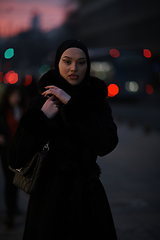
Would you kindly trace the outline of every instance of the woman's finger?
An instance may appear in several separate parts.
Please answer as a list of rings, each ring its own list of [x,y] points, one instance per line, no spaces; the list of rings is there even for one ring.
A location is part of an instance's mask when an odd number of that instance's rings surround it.
[[[44,95],[46,98],[46,95],[51,94],[52,94],[58,98],[59,98],[59,96],[56,90],[54,89],[50,89],[41,94]]]
[[[71,96],[66,93],[66,92],[59,88],[52,86],[47,86],[44,88],[49,89],[45,91],[42,95],[44,95],[46,97],[47,94],[52,94],[58,98],[62,103],[66,104],[69,100],[71,97]]]
[[[51,86],[47,86],[44,88],[48,89],[49,88],[53,89],[57,89],[59,88],[53,85]]]
[[[51,88],[49,89],[42,93],[42,94],[51,93],[55,93],[55,90],[57,90],[53,88],[52,90]]]
[[[50,89],[42,93],[42,96],[43,94],[46,98],[46,95],[50,94],[54,94],[53,93]]]

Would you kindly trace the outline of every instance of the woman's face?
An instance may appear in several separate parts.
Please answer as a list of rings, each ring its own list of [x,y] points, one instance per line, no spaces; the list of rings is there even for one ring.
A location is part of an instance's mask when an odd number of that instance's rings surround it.
[[[85,76],[87,68],[87,62],[85,53],[80,49],[78,48],[69,48],[65,51],[64,51],[60,59],[59,64],[59,71],[61,76],[68,82],[72,85],[76,85],[80,84],[83,80]]]

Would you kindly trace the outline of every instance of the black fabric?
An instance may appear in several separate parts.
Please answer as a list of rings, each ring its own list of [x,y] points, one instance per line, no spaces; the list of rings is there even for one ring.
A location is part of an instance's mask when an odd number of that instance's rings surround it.
[[[7,147],[0,147],[1,162],[4,175],[4,197],[5,205],[6,209],[7,217],[12,218],[15,214],[15,212],[18,208],[17,202],[18,198],[18,188],[13,185],[14,173],[12,172],[8,169],[7,158]]]
[[[14,173],[12,172],[8,169],[7,158],[7,151],[8,145],[10,141],[10,137],[9,130],[7,125],[6,116],[6,109],[3,110],[5,111],[1,111],[0,114],[0,134],[1,134],[5,137],[6,143],[6,145],[2,146],[0,144],[0,153],[2,170],[4,175],[4,190],[3,194],[5,206],[6,210],[7,218],[13,220],[15,213],[16,215],[16,211],[18,208],[18,190],[13,184]]]
[[[38,96],[30,102],[29,107],[20,123],[13,140],[8,149],[8,161],[11,166],[19,168],[26,164],[28,160],[39,150],[41,150],[46,141],[46,138],[50,140],[50,151],[45,163],[42,175],[42,181],[39,188],[36,193],[30,196],[27,213],[26,222],[23,240],[30,240],[37,239],[42,240],[46,239],[50,240],[54,238],[58,240],[67,239],[77,240],[82,239],[88,240],[88,235],[95,239],[104,239],[104,236],[112,239],[116,239],[114,226],[107,198],[104,190],[99,179],[100,174],[100,170],[96,162],[97,155],[104,156],[113,150],[118,142],[116,126],[113,121],[110,108],[106,100],[101,104],[98,109],[93,111],[91,105],[87,104],[90,111],[82,112],[83,116],[80,120],[76,115],[76,120],[72,123],[69,112],[74,116],[74,109],[77,101],[73,101],[72,106],[64,105],[58,115],[53,120],[47,120],[46,123],[50,121],[51,131],[46,133],[48,135],[43,134],[45,126],[43,120],[39,116],[42,114],[29,115],[27,112],[34,108],[41,113],[40,109],[44,100],[42,96]],[[39,128],[39,137],[37,137],[37,129],[34,127],[37,121]],[[34,118],[33,123],[30,119]],[[27,126],[28,121],[31,125]],[[79,104],[79,108],[83,109]]]

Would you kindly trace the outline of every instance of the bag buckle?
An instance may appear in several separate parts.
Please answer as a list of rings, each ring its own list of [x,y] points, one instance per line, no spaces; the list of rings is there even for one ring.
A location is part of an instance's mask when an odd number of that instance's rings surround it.
[[[47,143],[46,144],[43,148],[43,151],[49,151],[49,142]]]

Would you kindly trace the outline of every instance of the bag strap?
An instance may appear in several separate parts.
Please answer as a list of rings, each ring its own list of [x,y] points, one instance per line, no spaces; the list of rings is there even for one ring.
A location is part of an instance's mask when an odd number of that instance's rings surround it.
[[[10,166],[8,166],[9,169],[15,173],[18,173],[16,172],[20,173],[21,173],[21,172],[24,167],[18,168],[20,169],[15,169]],[[49,145],[50,141],[49,141],[44,145],[43,150],[44,151],[49,151]],[[32,164],[32,163],[33,162],[29,163]],[[28,167],[29,169],[29,164]]]

